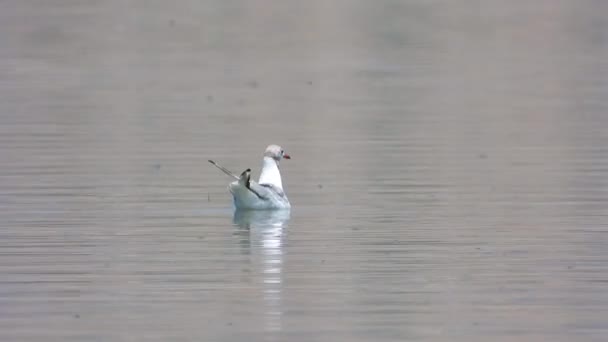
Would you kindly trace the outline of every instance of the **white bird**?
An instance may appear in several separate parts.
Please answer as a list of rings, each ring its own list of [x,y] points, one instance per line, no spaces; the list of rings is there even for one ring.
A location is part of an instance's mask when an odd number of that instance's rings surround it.
[[[250,179],[251,169],[247,169],[238,176],[211,160],[208,161],[228,175],[233,177],[237,180],[229,184],[228,188],[233,196],[236,209],[254,209],[258,210],[279,209],[289,209],[291,205],[283,189],[281,176],[279,169],[279,163],[281,159],[292,159],[279,145],[269,145],[265,150],[264,155],[262,169],[258,183]]]

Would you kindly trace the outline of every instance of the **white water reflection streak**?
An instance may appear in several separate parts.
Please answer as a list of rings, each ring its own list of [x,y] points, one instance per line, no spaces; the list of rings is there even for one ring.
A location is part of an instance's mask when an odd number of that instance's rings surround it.
[[[283,313],[282,306],[282,289],[283,283],[282,279],[283,257],[283,239],[290,217],[290,210],[268,211],[258,211],[236,210],[233,217],[233,222],[241,231],[239,235],[249,237],[245,240],[249,246],[253,265],[258,265],[255,271],[263,275],[263,280],[264,321],[265,331],[272,332],[280,331],[282,327],[281,318]]]

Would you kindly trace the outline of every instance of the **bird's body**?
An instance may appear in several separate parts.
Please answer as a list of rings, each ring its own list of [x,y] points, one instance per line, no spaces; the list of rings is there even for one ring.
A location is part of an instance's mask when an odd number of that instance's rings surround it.
[[[232,176],[237,179],[229,184],[228,188],[233,196],[235,209],[256,210],[289,209],[291,206],[289,201],[283,190],[281,177],[279,167],[279,161],[283,158],[290,159],[289,155],[285,154],[283,150],[277,145],[269,145],[264,154],[262,170],[260,175],[259,182],[252,181],[250,178],[251,169],[247,169],[238,176],[234,175],[229,171],[210,160],[210,162],[227,174]]]

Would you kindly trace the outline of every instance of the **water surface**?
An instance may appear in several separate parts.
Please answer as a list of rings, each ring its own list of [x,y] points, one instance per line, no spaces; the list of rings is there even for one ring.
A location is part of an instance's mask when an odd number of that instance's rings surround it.
[[[264,2],[132,1],[77,2],[65,1],[4,1],[0,6],[0,264],[0,341],[387,341],[420,340],[471,341],[605,341],[608,312],[608,129],[608,4],[588,1],[472,2],[414,1]],[[251,166],[257,176],[264,147],[271,143],[281,144],[294,159],[281,163],[285,187],[294,208],[288,213],[234,213],[226,186],[230,180],[206,162],[210,157],[238,173]]]

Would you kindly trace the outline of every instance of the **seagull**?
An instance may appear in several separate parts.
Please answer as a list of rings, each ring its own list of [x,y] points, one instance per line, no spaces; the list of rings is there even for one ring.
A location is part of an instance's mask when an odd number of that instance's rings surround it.
[[[247,210],[265,210],[288,209],[291,207],[290,203],[283,189],[281,176],[279,169],[279,163],[281,159],[292,159],[279,145],[269,145],[266,149],[264,153],[262,169],[259,180],[257,183],[251,179],[251,169],[247,169],[238,176],[212,160],[207,160],[226,174],[236,179],[227,187],[233,196],[236,209]]]

